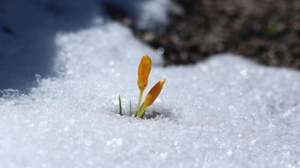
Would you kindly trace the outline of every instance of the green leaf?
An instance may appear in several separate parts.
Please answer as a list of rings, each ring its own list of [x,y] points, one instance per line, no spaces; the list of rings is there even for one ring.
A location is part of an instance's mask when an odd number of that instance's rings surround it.
[[[140,118],[144,118],[144,116],[146,112],[146,109],[141,116]]]
[[[143,118],[146,111],[146,110],[147,109],[143,110],[145,103],[144,105],[144,101],[140,108],[138,112],[136,113],[135,117],[139,116],[141,117],[139,118]],[[140,114],[141,114],[142,115],[140,115]]]

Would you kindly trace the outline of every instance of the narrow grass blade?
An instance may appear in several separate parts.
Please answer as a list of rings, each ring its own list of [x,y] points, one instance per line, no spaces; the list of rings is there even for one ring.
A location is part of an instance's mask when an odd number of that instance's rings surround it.
[[[121,100],[121,96],[119,94],[119,113],[122,117],[122,109]]]
[[[130,112],[129,116],[132,116],[132,112],[131,105],[131,100],[130,103]]]

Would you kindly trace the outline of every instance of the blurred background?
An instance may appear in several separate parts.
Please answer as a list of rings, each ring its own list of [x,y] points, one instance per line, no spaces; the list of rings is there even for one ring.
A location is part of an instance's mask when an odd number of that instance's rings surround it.
[[[224,1],[210,0],[174,0],[182,8],[177,12],[169,15],[170,21],[166,29],[159,30],[157,34],[150,31],[143,31],[136,29],[132,20],[126,13],[114,6],[107,5],[107,9],[113,18],[122,22],[132,28],[137,36],[146,43],[152,46],[159,53],[164,55],[166,65],[177,64],[189,64],[204,60],[213,54],[229,52],[244,56],[261,64],[281,67],[281,66],[293,68],[300,70],[300,0],[228,0]]]
[[[112,19],[130,27],[139,39],[153,48],[165,58],[165,66],[177,64],[192,64],[205,59],[215,54],[228,52],[240,55],[261,64],[282,67],[287,67],[300,70],[300,0],[228,0],[224,1],[208,0],[172,0],[178,5],[173,5],[170,1],[164,0],[66,0],[15,0],[0,0],[0,96],[3,89],[12,88],[24,93],[29,92],[31,88],[36,86],[39,78],[55,77],[62,73],[66,68],[55,61],[59,49],[56,44],[55,37],[62,32],[76,32],[91,27],[94,23],[94,19],[98,17],[103,18],[104,22],[108,22]]]

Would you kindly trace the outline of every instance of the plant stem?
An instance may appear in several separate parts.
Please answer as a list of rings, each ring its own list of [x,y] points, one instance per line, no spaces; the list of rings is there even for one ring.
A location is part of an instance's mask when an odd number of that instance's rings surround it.
[[[148,106],[144,104],[142,108],[137,115],[138,118],[141,118],[145,112],[147,107],[148,107]]]
[[[139,110],[141,103],[143,93],[144,92],[140,90],[140,93],[137,107],[135,114],[136,117],[137,113]]]

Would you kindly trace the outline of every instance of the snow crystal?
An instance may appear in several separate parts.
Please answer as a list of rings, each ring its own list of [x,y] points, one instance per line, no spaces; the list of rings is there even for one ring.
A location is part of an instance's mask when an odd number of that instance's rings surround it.
[[[137,40],[128,29],[118,23],[106,22],[100,16],[94,18],[92,26],[73,31],[60,31],[54,34],[54,45],[58,49],[54,54],[54,69],[56,76],[46,77],[42,75],[38,79],[38,86],[31,89],[28,94],[20,94],[13,90],[2,90],[4,96],[0,100],[0,167],[150,167],[288,167],[300,167],[300,73],[289,69],[264,67],[230,54],[218,55],[204,62],[189,66],[180,66],[162,67],[162,60],[156,51]],[[144,53],[152,57],[153,65],[146,92],[158,81],[163,78],[167,80],[158,100],[148,108],[145,120],[128,117],[130,100],[134,110],[139,92],[136,84],[138,63]],[[118,114],[118,94],[122,96],[124,116]],[[38,13],[39,7],[33,8]],[[26,52],[23,47],[19,51]],[[17,72],[11,72],[12,76]]]

